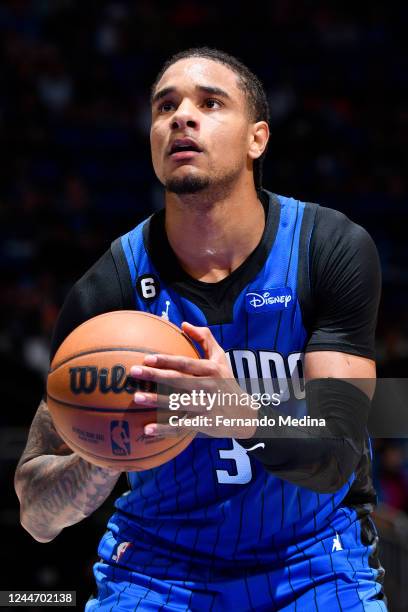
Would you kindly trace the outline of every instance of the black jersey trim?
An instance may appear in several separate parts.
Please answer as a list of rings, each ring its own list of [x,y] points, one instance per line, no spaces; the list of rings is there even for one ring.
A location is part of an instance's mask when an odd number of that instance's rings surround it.
[[[135,302],[130,271],[122,245],[121,238],[117,238],[111,245],[111,250],[112,256],[116,269],[121,290],[123,305],[124,309],[135,309]]]
[[[313,232],[318,205],[314,203],[306,202],[303,214],[299,245],[299,254],[297,282],[298,297],[302,314],[303,322],[305,329],[311,329],[313,308],[312,303],[312,295],[310,271],[310,245],[311,237]]]
[[[143,238],[145,247],[159,275],[167,285],[179,294],[195,304],[203,312],[206,317],[208,325],[219,325],[233,322],[233,307],[236,299],[245,286],[259,273],[266,261],[276,237],[280,219],[281,207],[279,199],[276,195],[264,190],[260,194],[266,217],[265,228],[260,243],[242,264],[227,277],[216,283],[208,283],[193,278],[186,273],[181,266],[168,241],[165,229],[165,210],[160,211],[152,216],[145,224],[143,228]]]

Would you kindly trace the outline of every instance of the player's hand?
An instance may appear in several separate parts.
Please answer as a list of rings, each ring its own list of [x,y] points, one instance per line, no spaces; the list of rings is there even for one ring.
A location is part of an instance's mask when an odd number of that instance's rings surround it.
[[[211,395],[215,403],[206,404],[201,400],[198,405],[182,405],[177,412],[169,411],[169,395],[137,391],[134,398],[135,403],[141,406],[165,409],[167,422],[159,423],[151,423],[145,426],[144,434],[158,436],[184,434],[188,431],[199,431],[215,437],[250,438],[254,433],[256,428],[251,426],[224,425],[217,416],[232,418],[255,418],[257,413],[247,404],[242,406],[242,398],[248,398],[248,394],[244,392],[235,380],[226,356],[223,350],[207,327],[198,327],[185,322],[181,325],[184,332],[201,346],[204,354],[204,359],[195,359],[182,356],[159,354],[146,356],[142,366],[135,366],[129,371],[134,378],[155,383],[159,385],[168,385],[179,393],[196,393],[195,398],[202,399],[206,393]],[[177,426],[168,424],[168,416],[178,415],[190,418],[199,415],[207,418],[205,423],[192,426],[181,425]],[[216,400],[224,394],[232,394],[241,400],[232,405],[224,405]]]

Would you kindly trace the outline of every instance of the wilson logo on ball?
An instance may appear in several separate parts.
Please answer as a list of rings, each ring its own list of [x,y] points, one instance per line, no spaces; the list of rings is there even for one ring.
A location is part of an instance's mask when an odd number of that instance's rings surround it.
[[[146,384],[142,381],[138,381],[126,373],[126,369],[121,363],[108,368],[99,368],[95,366],[80,366],[69,368],[70,378],[70,388],[73,394],[91,394],[98,388],[101,393],[106,394],[111,392],[117,394],[125,392],[131,394],[138,390],[146,390]]]

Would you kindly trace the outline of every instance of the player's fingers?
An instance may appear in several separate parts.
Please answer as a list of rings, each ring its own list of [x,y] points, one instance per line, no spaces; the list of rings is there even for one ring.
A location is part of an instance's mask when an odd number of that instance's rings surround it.
[[[209,379],[201,379],[178,372],[174,370],[167,370],[145,366],[131,366],[130,373],[134,380],[135,391],[144,393],[146,391],[141,386],[138,382],[149,383],[156,386],[155,390],[164,395],[176,392],[184,391],[191,392],[197,385],[197,380],[211,380]]]
[[[195,326],[187,322],[182,322],[182,330],[193,340],[199,343],[202,348],[207,359],[213,359],[224,355],[224,351],[215,339],[208,327],[203,327]]]
[[[162,414],[171,415],[175,411],[182,409],[183,413],[188,414],[200,414],[204,413],[210,409],[208,402],[206,402],[205,397],[200,403],[199,401],[195,404],[184,402],[180,404],[180,393],[176,393],[169,395],[169,393],[161,394],[139,391],[134,394],[134,403],[143,408],[155,408],[165,412]]]
[[[200,360],[182,356],[169,355],[163,354],[157,354],[155,355],[149,355],[145,357],[144,362],[146,366],[175,371],[192,376],[213,377],[217,375],[217,364],[206,359]]]
[[[169,399],[168,395],[154,393],[141,391],[137,391],[134,395],[134,403],[142,407],[150,408],[165,409],[169,409]]]
[[[179,372],[175,370],[169,370],[161,369],[153,367],[145,366],[132,366],[130,369],[131,376],[139,380],[150,381],[157,383],[164,383],[169,380],[175,380],[184,376]]]
[[[144,428],[144,435],[151,437],[183,437],[187,432],[187,428],[180,425],[175,425],[156,423],[149,423]]]

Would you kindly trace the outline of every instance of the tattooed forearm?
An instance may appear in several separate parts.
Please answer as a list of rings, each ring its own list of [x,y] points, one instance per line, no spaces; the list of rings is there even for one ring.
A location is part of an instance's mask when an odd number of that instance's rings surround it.
[[[46,405],[42,402],[32,423],[27,445],[17,468],[15,479],[16,492],[20,500],[22,525],[39,541],[50,541],[65,527],[73,524],[88,516],[101,505],[113,488],[119,477],[119,472],[94,466],[82,459],[65,445],[55,430]]]
[[[56,431],[52,418],[45,401],[41,401],[30,428],[27,444],[19,462],[18,467],[29,460],[45,453],[51,455],[51,454],[62,455],[72,454],[73,451],[68,447]]]
[[[24,466],[28,474],[21,498],[21,520],[24,527],[37,539],[48,540],[53,538],[65,527],[76,523],[88,516],[103,503],[118,479],[120,473],[93,466],[76,455],[72,455],[63,457],[53,456],[44,456],[33,459]]]

